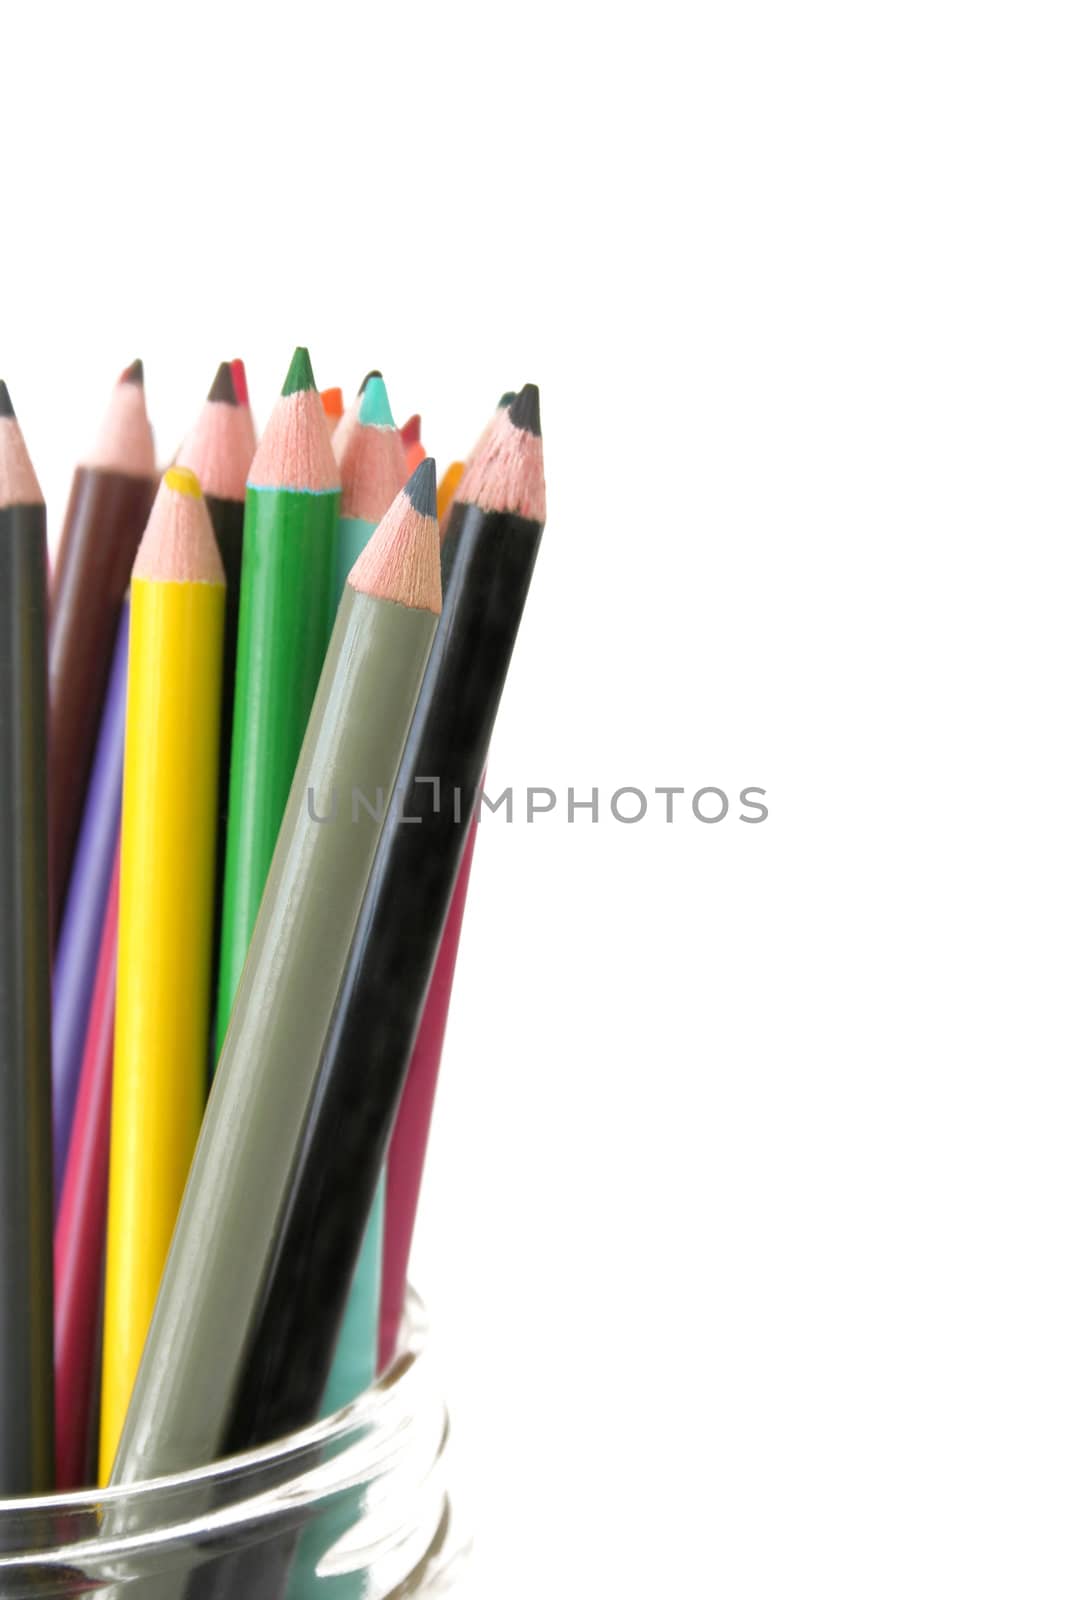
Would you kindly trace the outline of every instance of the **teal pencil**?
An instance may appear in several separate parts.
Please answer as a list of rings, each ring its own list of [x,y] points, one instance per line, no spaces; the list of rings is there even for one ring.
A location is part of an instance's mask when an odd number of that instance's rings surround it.
[[[392,416],[385,384],[379,373],[367,376],[356,403],[358,417],[350,418],[341,438],[340,470],[342,515],[339,523],[334,580],[335,603],[339,604],[351,569],[406,480],[405,453]],[[372,1383],[376,1375],[384,1246],[385,1178],[382,1174],[352,1284],[321,1413],[325,1416],[348,1403]]]
[[[356,400],[340,423],[334,439],[341,480],[341,505],[336,544],[334,592],[339,601],[350,570],[368,542],[379,522],[407,480],[406,458],[400,435],[395,426],[385,385],[379,373],[369,374]]]

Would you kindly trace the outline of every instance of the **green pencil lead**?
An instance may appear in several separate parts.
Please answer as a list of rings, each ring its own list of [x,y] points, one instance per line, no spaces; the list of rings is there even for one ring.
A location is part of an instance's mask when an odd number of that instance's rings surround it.
[[[315,389],[316,386],[309,353],[306,347],[297,347],[294,352],[281,393],[283,397],[296,393]]]

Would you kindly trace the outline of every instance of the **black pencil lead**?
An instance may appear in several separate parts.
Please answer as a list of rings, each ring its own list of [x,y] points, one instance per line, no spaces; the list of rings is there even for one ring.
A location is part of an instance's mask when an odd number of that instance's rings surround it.
[[[508,407],[512,423],[518,428],[540,438],[541,428],[538,387],[534,384],[526,384],[513,400]]]

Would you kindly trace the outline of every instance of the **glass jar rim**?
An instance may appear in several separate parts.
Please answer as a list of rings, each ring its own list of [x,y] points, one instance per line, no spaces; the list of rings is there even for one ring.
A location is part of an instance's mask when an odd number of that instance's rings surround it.
[[[312,1514],[319,1505],[360,1488],[378,1505],[396,1501],[396,1516],[405,1517],[405,1499],[438,1493],[439,1466],[448,1438],[448,1418],[428,1354],[425,1311],[419,1298],[409,1289],[398,1353],[391,1367],[373,1386],[336,1411],[272,1443],[206,1465],[127,1484],[0,1500],[0,1574],[36,1566],[67,1567],[91,1561],[129,1558],[150,1545],[157,1551],[246,1523],[261,1526],[276,1509],[277,1515]]]

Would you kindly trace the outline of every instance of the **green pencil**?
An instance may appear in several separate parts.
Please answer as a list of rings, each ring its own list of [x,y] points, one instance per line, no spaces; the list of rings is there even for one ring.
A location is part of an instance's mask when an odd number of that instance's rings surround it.
[[[244,529],[216,1022],[216,1055],[220,1054],[329,639],[335,606],[331,588],[341,484],[307,349],[298,348],[249,472]]]

